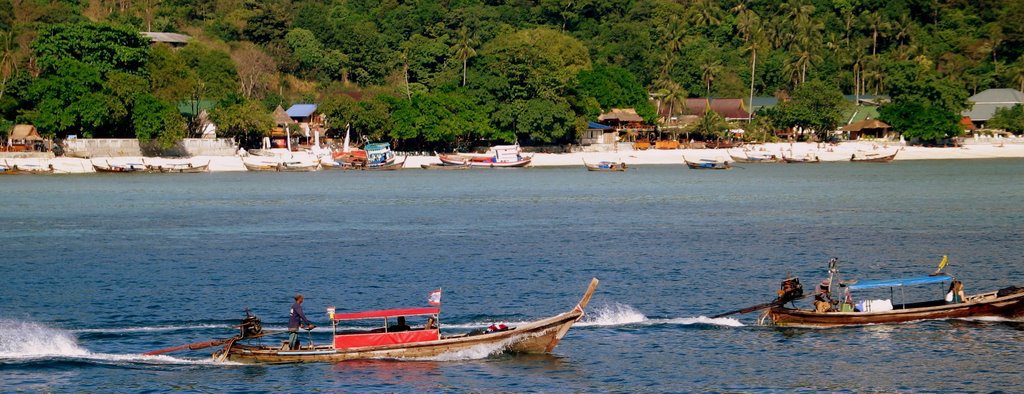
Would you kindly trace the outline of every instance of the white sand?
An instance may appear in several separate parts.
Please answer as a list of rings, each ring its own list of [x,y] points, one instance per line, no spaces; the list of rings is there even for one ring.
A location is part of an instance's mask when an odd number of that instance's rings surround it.
[[[867,142],[844,142],[837,145],[828,145],[809,143],[774,143],[752,146],[752,154],[762,153],[796,157],[817,156],[823,161],[848,162],[852,155],[876,154],[887,155],[901,148],[895,160],[970,159],[1001,158],[1024,158],[1024,143],[987,144],[977,143],[955,148],[931,148]],[[730,153],[738,156],[743,155],[743,148],[728,149],[693,149],[574,153],[564,154],[534,154],[532,166],[578,166],[584,162],[593,163],[604,161],[621,161],[631,165],[682,164],[684,155],[688,160],[713,159],[722,160],[729,159]],[[158,165],[166,163],[179,163],[187,161],[195,165],[209,164],[210,171],[247,171],[240,156],[198,156],[184,159],[140,157],[122,157],[85,159],[62,157],[51,159],[4,159],[9,165],[42,166],[53,165],[56,173],[95,173],[92,164],[106,166],[108,162],[112,164],[144,163]],[[435,156],[408,156],[404,168],[420,168],[420,164],[441,163]]]

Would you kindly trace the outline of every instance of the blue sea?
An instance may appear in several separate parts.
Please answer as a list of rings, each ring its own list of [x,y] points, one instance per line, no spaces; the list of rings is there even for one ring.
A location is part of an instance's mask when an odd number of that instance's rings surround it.
[[[1019,358],[1024,351],[1024,323],[998,320],[954,320],[830,329],[784,329],[757,325],[758,313],[712,319],[707,316],[771,300],[786,275],[799,276],[808,288],[827,276],[827,260],[837,257],[842,279],[874,279],[931,273],[944,254],[949,256],[948,272],[963,280],[968,294],[1024,284],[1024,160],[971,160],[967,161],[900,161],[888,164],[748,165],[727,171],[698,171],[679,166],[638,166],[625,173],[588,173],[581,167],[451,171],[59,175],[0,177],[0,391],[111,392],[174,391],[209,392],[583,392],[1018,391],[1024,384]],[[416,361],[372,360],[332,364],[244,365],[211,361],[210,349],[143,357],[147,351],[233,335],[246,307],[262,318],[267,330],[283,329],[293,294],[304,293],[306,312],[319,327],[301,340],[327,344],[330,331],[324,308],[335,305],[338,312],[424,306],[431,290],[443,289],[442,331],[463,332],[498,323],[514,325],[572,309],[593,276],[602,281],[584,317],[548,355],[507,355],[490,348]],[[945,289],[931,285],[856,297],[941,297]]]

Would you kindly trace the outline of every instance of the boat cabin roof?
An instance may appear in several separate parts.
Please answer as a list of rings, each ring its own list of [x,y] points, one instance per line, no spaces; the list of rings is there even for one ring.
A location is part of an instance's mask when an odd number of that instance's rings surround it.
[[[435,315],[440,314],[440,308],[435,308],[410,308],[370,311],[356,312],[352,313],[336,314],[334,316],[334,321],[349,320],[355,320],[377,318],[384,318],[400,316]]]
[[[369,152],[380,151],[385,151],[390,150],[390,144],[386,142],[380,143],[369,143],[365,145],[364,149]]]
[[[874,280],[869,280],[843,283],[840,285],[853,290],[886,287],[893,287],[948,282],[954,278],[946,274],[940,274],[938,275],[930,275],[901,278]]]

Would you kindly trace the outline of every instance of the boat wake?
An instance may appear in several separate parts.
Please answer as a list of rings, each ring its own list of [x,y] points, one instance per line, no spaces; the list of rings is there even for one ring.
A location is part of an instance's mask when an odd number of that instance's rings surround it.
[[[632,307],[628,305],[616,303],[611,303],[593,307],[584,316],[583,320],[575,324],[577,326],[616,326],[642,323],[649,320],[644,314]]]
[[[710,325],[732,327],[741,327],[746,326],[738,320],[733,318],[711,318],[704,316],[699,316],[697,317],[691,317],[667,319],[660,319],[656,321],[665,324],[690,325],[700,324],[698,325]]]
[[[199,324],[195,325],[180,325],[158,326],[144,326],[134,327],[112,328],[92,328],[71,330],[71,332],[79,334],[113,334],[136,333],[161,332],[167,332],[193,330],[200,329],[217,329],[234,328],[230,325],[224,324]]]
[[[48,327],[38,323],[6,320],[0,320],[0,364],[10,364],[50,362],[74,362],[92,364],[106,364],[181,365],[204,364],[220,364],[208,359],[196,360],[164,356],[146,356],[139,354],[94,353],[78,344],[76,336],[72,331]]]

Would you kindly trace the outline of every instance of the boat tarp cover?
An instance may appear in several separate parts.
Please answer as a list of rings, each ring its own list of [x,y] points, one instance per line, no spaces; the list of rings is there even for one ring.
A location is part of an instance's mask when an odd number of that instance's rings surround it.
[[[398,309],[371,311],[349,313],[337,314],[334,315],[334,320],[350,320],[363,319],[378,318],[402,316],[431,315],[439,314],[441,308],[407,308],[403,309]]]
[[[900,278],[876,280],[871,280],[859,281],[845,286],[852,290],[885,287],[892,287],[938,283],[947,282],[954,279],[948,275],[943,274],[941,275],[934,275]]]
[[[385,151],[390,149],[389,144],[390,143],[371,143],[366,145],[364,149],[369,152],[378,151]]]

